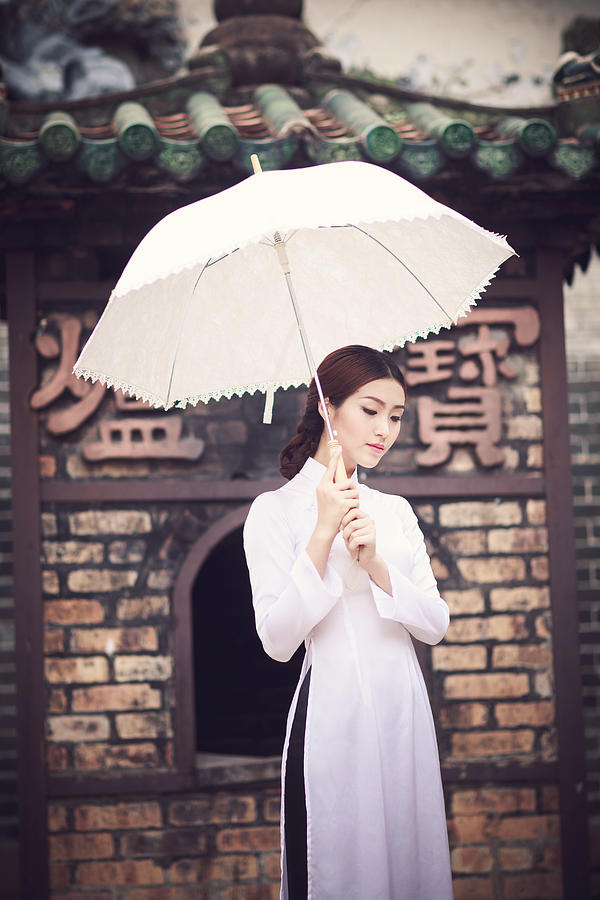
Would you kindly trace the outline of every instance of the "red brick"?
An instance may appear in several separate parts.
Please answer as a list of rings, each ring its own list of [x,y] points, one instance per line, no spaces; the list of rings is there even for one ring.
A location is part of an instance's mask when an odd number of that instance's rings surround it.
[[[257,811],[255,798],[251,796],[219,794],[212,797],[171,802],[169,810],[169,823],[177,825],[195,825],[252,822],[256,820]]]
[[[542,809],[545,811],[559,811],[559,791],[557,785],[545,785],[542,789]]]
[[[560,873],[536,873],[527,875],[510,876],[505,879],[504,886],[504,897],[508,900],[540,900],[540,898],[563,898],[562,879]]]
[[[69,767],[68,758],[68,752],[65,746],[47,742],[45,747],[46,763],[49,771],[64,771]]]
[[[554,705],[552,701],[540,701],[525,703],[503,703],[495,705],[495,716],[499,727],[512,727],[520,725],[541,726],[551,724],[554,720]]]
[[[168,595],[157,595],[138,598],[122,598],[118,601],[117,608],[117,618],[122,620],[139,619],[145,619],[157,616],[168,616],[170,611],[170,603]]]
[[[141,830],[125,833],[120,840],[120,856],[128,859],[138,857],[143,857],[156,859],[162,856],[198,856],[207,852],[207,833],[204,829],[177,829],[145,831]]]
[[[482,674],[453,674],[445,677],[444,686],[445,696],[450,699],[474,699],[512,697],[523,696],[529,692],[529,681],[527,674],[507,674],[484,673]]]
[[[494,896],[493,889],[493,883],[490,878],[474,877],[471,878],[459,877],[453,879],[453,884],[454,900],[493,900]]]
[[[521,811],[535,811],[536,798],[534,789],[528,788],[502,788],[488,788],[457,790],[452,794],[452,810],[455,815],[468,815],[478,813],[503,813]]]
[[[264,869],[266,876],[278,881],[281,877],[281,857],[279,852],[277,853],[271,853],[263,856],[264,864]]]
[[[498,611],[504,611],[508,610],[525,611],[550,607],[550,595],[548,587],[522,587],[496,588],[492,589],[490,593],[491,609]]]
[[[439,520],[442,527],[488,526],[501,525],[513,525],[520,524],[522,520],[522,514],[518,502],[512,501],[495,502],[464,501],[460,502],[441,504],[438,511]]]
[[[540,867],[542,868],[554,870],[560,870],[562,865],[561,845],[558,842],[554,844],[548,845],[544,848],[544,852]],[[594,864],[592,860],[592,865]]]
[[[117,591],[135,586],[137,579],[137,573],[134,569],[126,571],[111,569],[80,569],[69,571],[67,575],[67,588],[74,593],[103,593]]]
[[[528,499],[526,505],[527,520],[531,525],[542,525],[546,523],[546,502],[542,500],[536,500]]]
[[[552,655],[550,646],[546,644],[503,644],[493,648],[492,663],[493,668],[546,668],[552,664]]]
[[[125,860],[123,861],[111,861],[80,863],[77,868],[76,873],[77,883],[90,886],[119,885],[145,885],[162,884],[164,880],[164,871],[151,860]]]
[[[47,710],[50,713],[54,713],[61,714],[67,712],[67,699],[65,691],[61,689],[51,689],[48,695]]]
[[[75,828],[80,831],[95,831],[125,829],[158,828],[162,827],[162,816],[159,803],[150,801],[135,802],[100,805],[85,805],[75,808]]]
[[[147,511],[131,510],[111,510],[91,510],[69,514],[69,525],[71,533],[79,536],[84,535],[98,535],[129,534],[148,533],[153,529],[150,515]]]
[[[484,646],[475,644],[464,646],[449,646],[444,644],[432,648],[432,653],[433,669],[438,670],[470,670],[485,669],[487,664],[487,651]]]
[[[489,713],[487,708],[483,703],[454,703],[446,704],[441,710],[441,723],[444,728],[474,728],[483,726],[488,724]]]
[[[258,857],[247,855],[229,855],[208,859],[188,859],[175,861],[169,868],[169,878],[171,882],[192,884],[210,882],[216,882],[235,883],[243,879],[255,879],[259,877]]]
[[[112,891],[89,891],[69,890],[66,892],[52,892],[50,896],[50,900],[114,900],[114,895]]]
[[[64,648],[64,630],[60,628],[50,628],[46,627],[44,630],[44,653],[47,654],[62,652]]]
[[[265,820],[269,822],[280,822],[280,807],[281,801],[279,791],[277,794],[271,797],[267,797],[264,801],[263,806],[263,815]]]
[[[42,572],[42,593],[46,595],[55,595],[59,593],[60,589],[60,585],[58,575],[56,571],[44,569]]]
[[[125,739],[168,737],[172,737],[171,717],[168,711],[160,712],[132,713],[120,713],[115,716],[116,726],[119,737]]]
[[[520,614],[479,617],[472,616],[464,618],[452,619],[445,637],[446,642],[468,643],[480,640],[492,640],[503,641],[518,640],[530,636],[525,615]]]
[[[507,528],[503,529],[493,529],[488,532],[489,552],[494,553],[537,553],[547,551],[548,547],[548,537],[546,528]]]
[[[485,607],[484,597],[482,591],[478,588],[472,588],[461,590],[445,590],[443,596],[450,609],[451,616],[460,615],[469,615],[483,612]]]
[[[509,817],[503,819],[499,828],[499,836],[502,840],[513,841],[546,838],[558,838],[560,828],[560,820],[558,815],[548,815]]]
[[[457,559],[456,564],[463,579],[468,582],[483,583],[494,583],[524,580],[526,575],[525,563],[522,558],[515,556],[498,557],[489,556],[485,557]]]
[[[151,688],[146,684],[123,684],[119,685],[106,685],[74,690],[72,696],[72,712],[80,712],[112,710],[149,709],[159,709],[162,701],[161,692]]]
[[[237,851],[242,852],[268,850],[276,850],[280,844],[280,828],[269,826],[266,827],[252,827],[233,829],[224,829],[217,834],[217,849],[221,852]]]
[[[109,737],[110,725],[107,717],[99,715],[68,715],[56,716],[47,717],[48,735],[48,741],[65,742],[77,742],[102,740]]]
[[[109,676],[107,659],[99,656],[89,657],[49,658],[45,660],[45,676],[47,681],[51,683],[94,683],[107,681]]]
[[[491,871],[494,863],[493,857],[489,847],[459,847],[452,850],[451,857],[451,861],[452,871],[456,873],[483,873]]]
[[[98,859],[104,859],[113,856],[114,850],[113,838],[110,834],[103,832],[92,834],[63,834],[49,837],[49,852],[51,860]]]
[[[454,733],[452,737],[452,756],[459,757],[503,756],[510,755],[530,754],[533,750],[534,740],[534,732],[527,729],[520,730]]]
[[[512,870],[525,870],[533,868],[533,858],[531,850],[524,847],[500,847],[498,851],[500,865],[503,870],[511,871]]]
[[[87,629],[74,629],[71,633],[71,641],[70,648],[72,652],[97,653],[129,652],[141,650],[153,651],[158,649],[158,641],[156,628],[149,626],[144,626],[137,628],[109,628]]]
[[[75,600],[53,600],[44,602],[44,618],[46,622],[66,625],[79,624],[95,624],[104,621],[104,610],[102,604],[95,600],[73,599]]]
[[[440,543],[450,551],[453,555],[478,555],[487,551],[486,532],[482,530],[467,529],[447,532],[442,535]]]
[[[507,436],[509,441],[516,440],[539,440],[542,436],[542,421],[540,417],[535,415],[514,415],[507,418],[506,423]]]
[[[48,817],[47,815],[48,829],[51,832],[64,831],[67,827],[67,809],[64,805],[50,803],[48,806]]]
[[[549,562],[548,557],[543,556],[531,558],[530,562],[531,572],[534,579],[538,581],[545,582],[549,580]]]
[[[42,541],[42,550],[46,563],[51,565],[60,564],[72,564],[79,565],[89,563],[101,563],[104,558],[104,547],[102,543],[94,542],[68,541]]]
[[[48,455],[39,455],[39,478],[46,479],[55,477],[57,468],[55,457]]]
[[[454,844],[469,844],[486,843],[490,837],[494,836],[496,831],[495,820],[494,816],[482,815],[471,815],[467,816],[454,816],[448,820],[448,829],[450,841]]]
[[[114,660],[115,679],[119,682],[128,681],[163,681],[168,679],[172,676],[173,662],[171,656],[155,656],[135,654],[136,655],[116,656]]]
[[[113,745],[104,743],[82,744],[74,747],[74,763],[76,769],[83,770],[150,768],[155,767],[159,761],[158,749],[154,743],[146,742],[137,742],[132,744],[124,743]]]
[[[63,890],[69,887],[70,883],[70,871],[69,866],[63,863],[53,863],[49,865],[49,879],[51,890]]]
[[[279,885],[239,885],[222,889],[219,893],[219,900],[278,900],[280,895],[279,890]]]

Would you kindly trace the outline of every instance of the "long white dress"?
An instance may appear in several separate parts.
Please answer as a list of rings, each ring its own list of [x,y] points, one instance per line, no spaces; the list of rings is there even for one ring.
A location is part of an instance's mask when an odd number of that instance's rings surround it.
[[[305,550],[317,520],[316,488],[326,469],[311,456],[300,472],[280,489],[258,496],[252,505],[244,529],[244,544],[250,575],[258,634],[268,655],[285,663],[304,641],[306,652],[300,678],[290,709],[283,754],[282,799],[288,743],[299,689],[308,667],[312,666],[305,733],[304,766],[307,824],[308,900],[452,900],[451,869],[438,752],[432,715],[425,684],[410,636],[434,645],[443,638],[449,623],[449,609],[439,593],[416,517],[405,498],[386,494],[359,483],[359,504],[375,521],[378,553],[388,565],[394,596],[383,591],[353,563],[340,533],[335,537],[323,580]],[[287,898],[284,834],[285,805],[282,800],[282,900]]]

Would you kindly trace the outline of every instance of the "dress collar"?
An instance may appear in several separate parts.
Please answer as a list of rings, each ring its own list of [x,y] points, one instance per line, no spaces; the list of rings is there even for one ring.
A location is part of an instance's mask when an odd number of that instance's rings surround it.
[[[304,465],[298,474],[309,480],[315,486],[320,482],[326,469],[325,466],[314,458],[309,456]],[[358,485],[358,474],[356,468],[353,474],[352,473],[351,480]]]

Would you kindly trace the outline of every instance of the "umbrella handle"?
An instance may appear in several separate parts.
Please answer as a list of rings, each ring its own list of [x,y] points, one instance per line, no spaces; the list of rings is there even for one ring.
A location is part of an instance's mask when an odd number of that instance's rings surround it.
[[[335,483],[348,478],[343,459],[341,454],[338,459],[334,479]],[[328,444],[330,451],[330,459],[333,455],[337,448],[341,446],[337,440],[330,440]]]

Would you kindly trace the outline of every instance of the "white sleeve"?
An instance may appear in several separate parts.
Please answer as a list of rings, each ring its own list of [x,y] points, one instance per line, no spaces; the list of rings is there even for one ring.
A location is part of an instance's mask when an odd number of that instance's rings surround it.
[[[412,566],[409,575],[404,574],[394,565],[393,561],[384,558],[388,567],[392,588],[391,596],[371,580],[372,591],[380,616],[398,621],[417,639],[431,645],[439,643],[443,639],[449,624],[449,609],[445,601],[440,596],[418,520],[409,503],[403,498],[393,498],[402,505],[401,512],[404,532],[412,548]]]
[[[257,631],[266,653],[277,661],[287,662],[317,624],[325,617],[341,597],[343,586],[341,579],[328,562],[323,580],[305,550],[296,556],[294,537],[283,511],[280,498],[274,492],[260,495],[251,506],[244,528],[244,546],[250,578]]]

